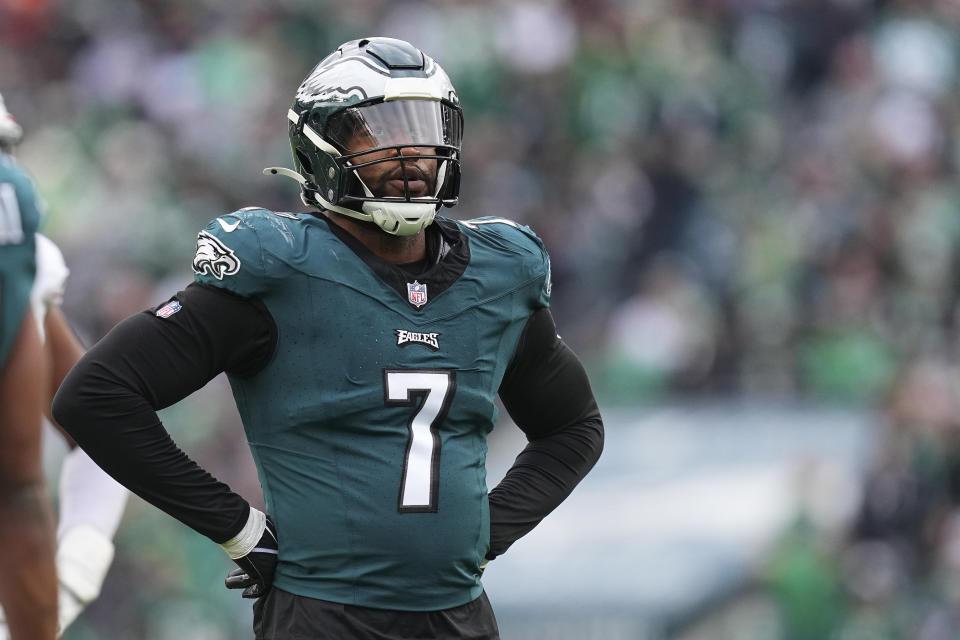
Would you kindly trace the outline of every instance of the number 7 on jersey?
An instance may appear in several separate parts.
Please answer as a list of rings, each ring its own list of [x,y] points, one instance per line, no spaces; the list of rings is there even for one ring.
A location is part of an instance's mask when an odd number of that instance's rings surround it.
[[[446,416],[456,388],[456,373],[451,370],[433,370],[408,369],[404,370],[384,370],[385,402],[388,406],[417,406],[408,423],[409,436],[405,454],[397,509],[401,512],[436,512],[438,508],[438,485],[441,442],[438,430]]]

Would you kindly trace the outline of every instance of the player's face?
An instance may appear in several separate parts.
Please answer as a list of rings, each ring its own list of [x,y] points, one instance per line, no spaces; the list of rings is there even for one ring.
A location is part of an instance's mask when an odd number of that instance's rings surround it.
[[[359,168],[356,172],[376,197],[404,197],[404,169],[411,197],[431,196],[435,191],[438,169],[438,161],[434,158],[422,158],[423,155],[436,155],[436,149],[427,147],[405,147],[401,149],[405,160],[378,162]],[[383,149],[360,155],[352,160],[352,164],[359,164],[400,157],[396,149]],[[374,146],[369,137],[358,135],[353,137],[347,147],[348,153],[359,153]]]

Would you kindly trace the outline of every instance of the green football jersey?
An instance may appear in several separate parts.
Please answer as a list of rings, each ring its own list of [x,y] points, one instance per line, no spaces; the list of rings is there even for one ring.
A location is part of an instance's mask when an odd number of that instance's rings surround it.
[[[489,512],[485,472],[486,438],[498,418],[494,399],[528,317],[549,302],[549,260],[539,239],[527,228],[497,217],[460,222],[438,217],[435,223],[448,244],[442,259],[416,278],[377,258],[339,227],[316,216],[247,209],[217,218],[199,234],[195,280],[263,301],[277,325],[278,341],[272,361],[256,374],[229,378],[257,467],[267,507],[278,528],[280,550],[275,585],[291,593],[345,604],[400,610],[439,610],[474,600],[482,591],[479,566],[489,548]]]
[[[8,156],[0,153],[0,367],[6,362],[27,308],[36,270],[35,255],[35,236],[41,217],[33,184],[25,172]]]

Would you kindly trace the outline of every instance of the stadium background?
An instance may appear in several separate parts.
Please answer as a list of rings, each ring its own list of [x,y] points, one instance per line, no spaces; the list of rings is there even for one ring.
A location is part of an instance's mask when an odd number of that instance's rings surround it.
[[[489,568],[486,581],[507,638],[955,639],[960,631],[960,451],[957,370],[958,161],[960,156],[958,81],[960,4],[952,0],[541,0],[420,2],[214,1],[0,0],[0,90],[27,133],[18,158],[34,175],[50,212],[44,230],[62,247],[72,270],[64,309],[88,345],[124,316],[157,303],[189,281],[195,232],[216,215],[247,205],[299,210],[294,183],[259,175],[263,166],[290,165],[284,115],[297,84],[324,54],[344,40],[373,34],[407,38],[441,62],[458,88],[465,110],[464,185],[455,218],[497,214],[531,225],[546,241],[554,264],[554,312],[563,335],[586,361],[608,421],[608,449],[598,468],[544,526]],[[69,640],[116,638],[216,640],[249,636],[249,606],[221,587],[229,562],[212,544],[134,498],[118,535],[118,556],[100,598],[65,636]],[[163,415],[182,447],[255,502],[260,495],[226,382],[220,379]],[[506,423],[492,441],[491,480],[509,464],[518,436]]]

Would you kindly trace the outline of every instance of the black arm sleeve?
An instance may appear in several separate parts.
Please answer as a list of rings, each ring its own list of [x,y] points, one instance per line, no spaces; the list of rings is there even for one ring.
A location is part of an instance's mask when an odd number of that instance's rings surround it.
[[[602,420],[583,366],[575,355],[558,336],[549,310],[544,309],[534,313],[526,325],[515,354],[502,382],[499,393],[507,411],[530,441],[501,481],[490,493],[491,545],[487,558],[491,559],[505,552],[511,544],[531,530],[566,498],[597,461],[602,450],[604,435]]]
[[[176,403],[225,370],[242,376],[256,372],[268,362],[276,345],[276,327],[268,311],[259,301],[245,299],[211,287],[193,284],[174,296],[182,308],[164,319],[151,310],[136,314],[119,323],[81,359],[64,380],[53,402],[54,418],[92,459],[116,480],[147,501],[220,544],[235,536],[247,522],[248,503],[204,470],[177,447],[164,428],[155,411]]]

